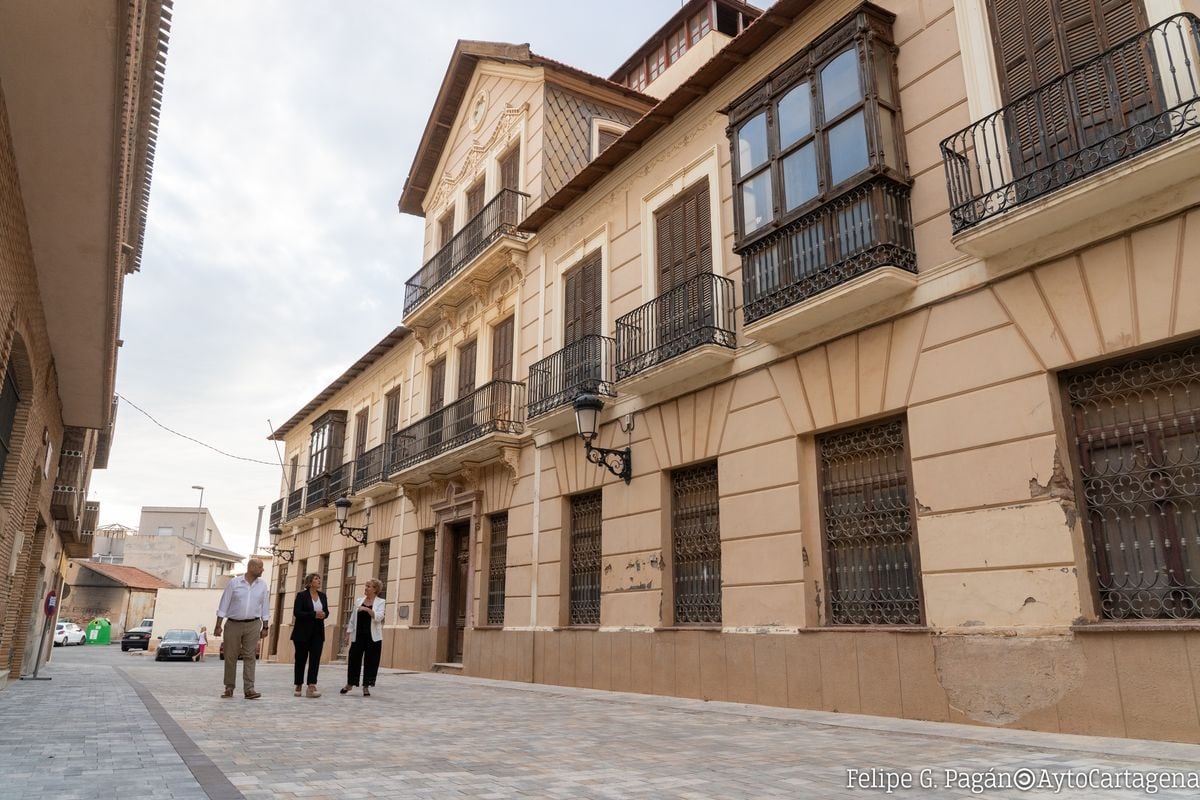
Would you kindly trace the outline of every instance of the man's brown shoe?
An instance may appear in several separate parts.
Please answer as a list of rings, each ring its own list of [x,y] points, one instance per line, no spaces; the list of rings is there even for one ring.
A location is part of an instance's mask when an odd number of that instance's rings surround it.
[[[231,698],[233,695],[233,688],[226,688],[223,692],[221,696],[223,698]]]
[[[262,694],[256,691],[245,692],[245,699],[252,699],[250,700],[261,698]]]

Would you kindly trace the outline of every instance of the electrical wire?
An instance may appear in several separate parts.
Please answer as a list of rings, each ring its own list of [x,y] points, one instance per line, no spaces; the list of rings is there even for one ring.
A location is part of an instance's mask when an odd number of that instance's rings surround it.
[[[160,422],[148,412],[122,395],[115,393],[119,399],[139,412],[157,426],[167,432],[190,441],[226,457],[240,461],[269,466],[273,468],[281,468],[281,463],[242,456],[230,453],[193,437],[173,429]]]

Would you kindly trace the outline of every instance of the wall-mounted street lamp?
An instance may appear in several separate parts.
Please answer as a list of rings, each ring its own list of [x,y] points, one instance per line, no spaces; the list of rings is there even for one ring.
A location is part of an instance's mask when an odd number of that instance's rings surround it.
[[[279,558],[287,563],[292,563],[295,555],[295,549],[281,549],[279,546],[283,531],[279,526],[274,526],[269,529],[269,536],[271,544],[265,549],[275,557]]]
[[[367,510],[367,524],[361,527],[349,526],[345,524],[352,502],[347,496],[341,496],[334,503],[336,518],[339,528],[339,533],[357,542],[361,545],[366,545],[368,540],[368,531],[371,511]],[[357,534],[362,534],[360,539]]]
[[[630,483],[632,474],[631,461],[631,448],[613,449],[595,447],[591,444],[598,434],[598,417],[605,404],[597,394],[585,392],[575,396],[574,407],[578,432],[584,443],[587,461],[603,466],[626,483]],[[621,430],[627,433],[633,429],[632,417],[621,423]]]

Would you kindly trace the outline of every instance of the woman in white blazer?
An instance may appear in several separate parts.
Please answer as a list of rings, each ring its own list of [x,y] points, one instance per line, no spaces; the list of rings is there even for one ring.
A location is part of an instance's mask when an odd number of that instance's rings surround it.
[[[375,685],[382,650],[382,624],[384,619],[385,599],[378,594],[383,588],[379,580],[369,579],[364,586],[365,594],[357,598],[354,611],[350,616],[346,631],[347,638],[350,644],[348,659],[348,682],[339,692],[344,695],[359,684],[361,670],[363,697],[370,696],[370,687]]]

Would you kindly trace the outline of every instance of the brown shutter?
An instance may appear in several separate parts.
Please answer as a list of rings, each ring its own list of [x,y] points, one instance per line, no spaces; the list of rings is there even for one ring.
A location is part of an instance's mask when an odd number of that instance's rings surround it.
[[[369,417],[369,409],[364,408],[356,414],[355,439],[354,451],[356,457],[365,452]]]
[[[519,157],[520,151],[519,147],[513,147],[508,153],[503,156],[499,164],[500,180],[501,189],[519,190]]]
[[[704,182],[690,189],[656,214],[656,238],[659,293],[664,293],[698,275],[712,272],[712,248],[708,183]]]
[[[453,236],[454,230],[454,209],[450,208],[438,221],[439,235],[438,248],[445,247]]]
[[[469,189],[466,194],[467,216],[468,220],[472,219],[482,210],[484,203],[484,185],[482,180]]]
[[[443,358],[431,366],[430,371],[429,408],[431,412],[438,410],[444,405],[446,369],[446,363]]]
[[[389,435],[398,429],[399,416],[400,412],[401,391],[398,387],[386,395],[385,434]]]
[[[582,335],[600,335],[601,257],[600,252],[597,251],[590,256],[586,257],[581,271],[581,327]]]
[[[459,348],[459,354],[457,398],[462,398],[474,391],[475,387],[477,347],[477,340],[473,340]]]
[[[511,316],[494,327],[492,343],[493,347],[492,370],[492,380],[512,380],[513,364],[514,318]]]
[[[580,317],[581,307],[579,300],[579,289],[581,269],[576,268],[565,275],[564,300],[564,344],[569,345],[581,338],[582,334],[580,333],[581,321]]]

